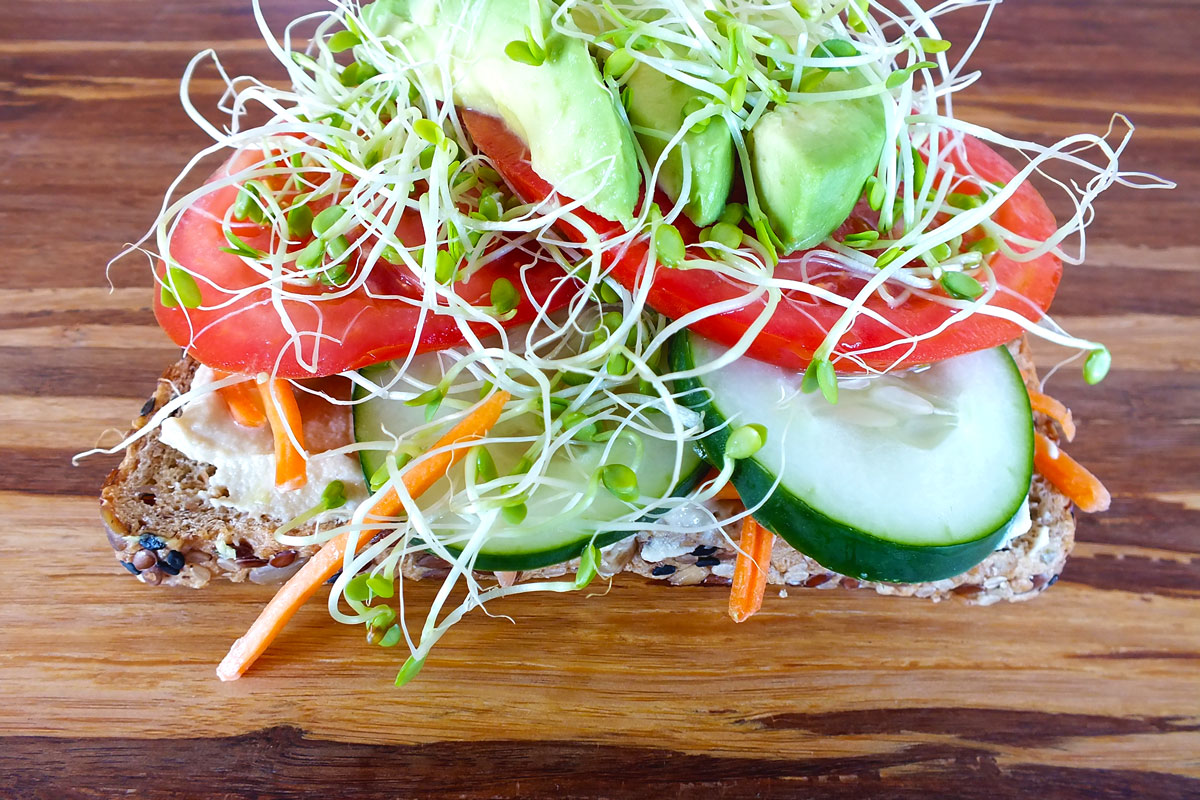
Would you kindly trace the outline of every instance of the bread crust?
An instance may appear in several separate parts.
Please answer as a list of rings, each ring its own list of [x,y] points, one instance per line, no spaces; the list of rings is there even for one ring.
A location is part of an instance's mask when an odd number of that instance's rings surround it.
[[[280,583],[318,549],[314,546],[295,548],[276,542],[273,532],[283,521],[246,514],[230,508],[213,505],[204,498],[215,467],[191,460],[161,441],[157,428],[129,446],[120,465],[109,474],[100,492],[101,516],[118,559],[131,572],[154,557],[154,565],[135,573],[144,584],[201,587],[219,575],[236,582]],[[142,429],[164,405],[187,390],[199,364],[187,356],[164,371],[152,395],[132,423],[133,432]],[[313,532],[312,525],[297,531],[298,536]],[[184,565],[176,569],[181,557]]]
[[[156,429],[129,446],[120,465],[108,477],[101,490],[101,515],[118,560],[145,584],[200,588],[216,577],[274,585],[286,579],[316,550],[315,546],[296,548],[277,543],[272,532],[284,521],[254,516],[209,503],[205,497],[214,467],[190,460],[160,440]],[[1056,581],[1074,544],[1075,525],[1069,500],[1037,474],[1030,492],[1031,528],[967,572],[941,581],[907,584],[860,581],[828,570],[776,537],[767,581],[785,593],[791,588],[826,589],[870,589],[880,594],[941,600],[952,599],[978,605],[1025,600],[1038,595]],[[735,525],[723,530],[672,538],[664,549],[663,534],[642,533],[606,548],[602,574],[628,572],[673,585],[729,585],[739,536]],[[187,356],[166,370],[131,428],[141,430],[166,403],[188,389],[198,364]],[[449,566],[433,555],[405,558],[401,574],[414,581],[445,576]],[[1037,383],[1027,344],[1021,339],[1009,346],[1028,383]],[[518,574],[516,581],[573,573],[576,561]],[[1051,420],[1039,414],[1034,417],[1038,430],[1057,440],[1060,434]],[[723,519],[743,509],[734,501],[722,501],[722,507],[712,509]],[[296,533],[312,533],[312,525]]]

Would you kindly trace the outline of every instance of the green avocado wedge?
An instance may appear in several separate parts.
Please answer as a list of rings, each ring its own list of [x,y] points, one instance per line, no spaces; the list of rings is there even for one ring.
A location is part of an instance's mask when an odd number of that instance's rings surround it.
[[[551,32],[546,36],[544,61],[537,66],[513,60],[505,51],[512,42],[525,42],[531,25],[550,31],[550,3],[533,4],[503,0],[379,0],[363,9],[364,22],[377,36],[393,38],[395,55],[405,63],[426,64],[428,86],[435,88],[443,84],[437,70],[431,66],[446,49],[454,104],[503,118],[507,126],[529,146],[533,170],[565,196],[584,201],[589,210],[627,226],[632,222],[641,182],[634,140],[611,92],[602,82],[597,66],[583,41]],[[540,20],[530,16],[534,7],[542,13]],[[396,67],[378,63],[381,73]]]
[[[745,357],[700,378],[680,379],[675,387],[684,403],[703,414],[708,433],[700,442],[708,460],[721,465],[730,430],[751,422],[767,426],[767,444],[753,456],[738,461],[731,478],[741,497],[760,523],[830,570],[861,579],[902,583],[922,582],[952,577],[975,566],[1029,520],[1026,505],[1032,474],[1033,428],[1028,398],[1014,360],[1003,347],[962,356],[903,377],[844,380],[837,407],[829,405],[819,394],[800,393],[801,376]],[[674,371],[691,370],[725,353],[720,347],[684,331],[672,340],[670,358]]]
[[[702,130],[692,130],[684,134],[679,145],[668,154],[658,174],[658,186],[676,203],[682,194],[685,174],[690,173],[690,184],[684,212],[697,226],[704,227],[716,221],[726,205],[734,174],[734,156],[733,139],[727,127],[720,118],[710,120]],[[689,101],[703,97],[700,92],[657,71],[645,64],[638,64],[627,81],[629,95],[628,112],[635,134],[651,167],[659,161],[668,143],[679,131],[686,116],[685,109]]]
[[[748,135],[755,189],[771,225],[780,238],[786,254],[818,245],[847,218],[862,192],[865,181],[876,169],[886,142],[886,121],[881,96],[872,96],[854,99],[787,103],[765,113]],[[859,88],[865,81],[849,73],[832,73],[821,83],[821,92]]]

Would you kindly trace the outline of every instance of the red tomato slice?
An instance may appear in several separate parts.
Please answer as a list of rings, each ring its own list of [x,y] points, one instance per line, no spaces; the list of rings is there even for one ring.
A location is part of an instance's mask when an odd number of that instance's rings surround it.
[[[924,364],[999,345],[1017,338],[1022,330],[1016,324],[977,314],[922,342],[909,354],[907,345],[888,346],[904,335],[882,323],[861,315],[842,339],[837,352],[852,353],[878,347],[882,349],[859,357],[872,368]],[[748,352],[757,359],[799,370],[805,368],[827,333],[843,313],[842,306],[789,290]],[[1002,289],[989,303],[1037,321],[1049,306],[1061,276],[1061,262],[1049,255],[1021,263],[996,253],[989,262]],[[491,157],[512,188],[529,202],[548,198],[553,189],[532,170],[526,145],[497,118],[467,111],[461,115],[477,147]],[[658,268],[648,298],[649,305],[672,319],[713,303],[745,296],[750,287],[702,269],[681,270]],[[1019,234],[1041,241],[1057,230],[1053,216],[1036,190],[1025,182],[995,216],[996,222]],[[953,310],[928,299],[911,297],[893,309],[876,293],[865,306],[910,336],[932,331],[953,314]],[[726,345],[734,345],[765,307],[765,299],[755,299],[736,310],[698,321],[690,327],[700,334]],[[966,155],[972,167],[986,180],[1008,182],[1017,171],[980,140],[965,138]],[[807,281],[843,297],[853,297],[867,280],[831,266],[820,266],[819,273],[810,266]],[[609,260],[613,276],[632,288],[645,268],[647,249],[644,240]],[[774,271],[778,278],[803,279],[802,252],[783,258]],[[586,212],[576,212],[601,234],[621,232],[618,224]],[[695,241],[695,230],[683,220],[678,226],[686,241]],[[855,371],[860,368],[847,358],[836,361],[838,371]]]
[[[298,334],[294,336],[286,327],[262,276],[237,256],[220,250],[228,246],[220,221],[239,193],[232,185],[207,194],[182,213],[169,243],[172,257],[196,276],[203,302],[201,308],[165,307],[156,294],[155,315],[167,334],[201,362],[223,371],[242,373],[273,372],[281,377],[304,378],[328,375],[407,355],[416,338],[418,353],[459,345],[465,340],[455,317],[421,311],[419,282],[403,268],[380,263],[374,266],[365,288],[338,299],[322,299],[330,290],[324,287],[289,287],[290,292],[310,295],[313,300],[287,299],[279,303]],[[530,321],[536,314],[535,303],[552,310],[566,305],[577,286],[552,262],[529,263],[530,257],[514,252],[483,266],[468,280],[454,285],[458,296],[472,305],[490,306],[490,289],[496,278],[508,277],[521,296],[515,317],[502,323],[506,327]],[[270,250],[270,232],[258,225],[234,223],[233,232],[253,248]],[[248,167],[262,159],[257,151],[242,151],[216,173],[224,176]],[[405,238],[419,243],[421,233],[414,223]],[[474,325],[480,335],[495,330],[489,325]],[[160,260],[155,271],[161,281],[165,268]],[[315,369],[306,368],[300,361],[315,362]]]

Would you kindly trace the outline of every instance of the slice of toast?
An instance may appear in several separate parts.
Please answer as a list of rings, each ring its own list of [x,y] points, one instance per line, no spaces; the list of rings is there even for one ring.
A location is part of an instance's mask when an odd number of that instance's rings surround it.
[[[119,562],[144,583],[200,588],[219,575],[236,582],[281,583],[313,553],[316,547],[294,548],[276,542],[273,531],[286,520],[251,515],[208,502],[207,493],[213,466],[192,460],[160,441],[156,430],[129,446],[122,463],[109,475],[101,491],[101,515]],[[782,587],[872,589],[880,594],[925,597],[936,601],[951,597],[982,605],[1033,597],[1055,582],[1074,543],[1074,523],[1069,500],[1036,474],[1030,494],[1031,530],[995,552],[971,570],[950,579],[915,584],[896,584],[862,581],[833,573],[776,537],[768,582]],[[736,557],[737,525],[726,530],[686,535],[641,533],[605,549],[602,574],[626,571],[674,585],[729,585]],[[132,426],[140,430],[167,401],[188,389],[198,363],[186,357],[168,369]],[[401,571],[410,580],[445,576],[449,566],[434,555],[406,558]],[[574,572],[575,561],[517,575],[517,581]],[[1011,346],[1023,372],[1032,379],[1033,367],[1024,342]],[[1057,439],[1053,423],[1038,414],[1038,429]],[[724,507],[714,509],[723,517],[740,510],[735,501],[724,501]],[[295,533],[311,533],[311,526]]]

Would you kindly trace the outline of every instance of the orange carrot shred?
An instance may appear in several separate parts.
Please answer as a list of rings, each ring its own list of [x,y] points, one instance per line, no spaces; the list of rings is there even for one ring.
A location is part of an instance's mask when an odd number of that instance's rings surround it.
[[[752,517],[747,516],[743,522],[739,546],[740,550],[736,560],[729,603],[728,613],[735,623],[743,622],[760,609],[764,598],[772,549],[774,542],[774,534],[756,523]]]
[[[283,585],[243,636],[235,641],[217,669],[217,675],[223,681],[236,680],[261,656],[297,611],[343,564],[349,541],[348,531],[330,540]],[[502,391],[494,394],[438,440],[431,449],[445,451],[413,463],[400,478],[412,498],[420,496],[466,454],[469,444],[485,435],[495,424],[510,395]],[[393,489],[374,505],[369,513],[376,516],[394,516],[401,507],[398,496]],[[365,544],[369,536],[358,543]]]
[[[293,442],[293,435],[300,448],[304,448],[303,427],[299,409],[290,383],[283,379],[269,379],[258,384],[258,389],[263,401],[264,410],[273,432],[276,465],[275,486],[282,491],[290,491],[303,487],[307,482],[307,465],[304,455]]]
[[[721,488],[712,498],[716,500],[740,500],[740,496],[735,486],[730,482]]]
[[[1041,433],[1035,433],[1034,463],[1038,472],[1072,501],[1083,512],[1098,512],[1108,510],[1111,502],[1111,495],[1098,478],[1059,448],[1057,444]]]
[[[713,497],[714,500],[740,500],[740,496],[734,486],[731,482],[727,482]],[[710,469],[703,480],[704,483],[712,482],[718,478],[720,474],[718,470],[714,469]]]
[[[248,380],[220,388],[218,392],[235,422],[246,427],[259,427],[267,421],[261,395],[256,391],[252,382]],[[229,377],[230,373],[214,371],[215,375],[218,379]]]
[[[510,395],[502,391],[494,394],[444,436],[432,449],[437,449],[452,444],[464,445],[480,438],[494,425]],[[404,473],[403,482],[409,493],[414,498],[425,491],[440,479],[456,461],[464,455],[467,448],[460,446],[416,462]],[[395,516],[403,507],[394,488],[377,501],[370,514],[377,517]]]
[[[1071,441],[1075,438],[1076,428],[1070,410],[1058,400],[1046,394],[1030,389],[1029,394],[1032,410],[1043,414],[1058,423],[1067,441]]]

